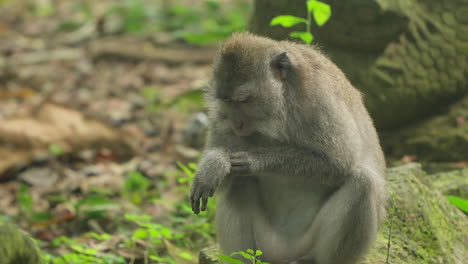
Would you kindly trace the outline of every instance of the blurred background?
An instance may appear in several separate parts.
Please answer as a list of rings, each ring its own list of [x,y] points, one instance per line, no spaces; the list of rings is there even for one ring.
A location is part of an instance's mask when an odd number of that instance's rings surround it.
[[[204,140],[207,122],[202,91],[210,77],[212,60],[220,43],[233,32],[246,30],[275,39],[288,39],[292,31],[304,30],[304,24],[286,27],[269,25],[273,18],[282,15],[307,17],[306,1],[230,0],[80,0],[0,0],[0,222],[13,221],[36,238],[47,263],[197,263],[198,250],[214,242],[213,219],[214,203],[210,203],[208,213],[198,216],[193,215],[187,198],[188,190]],[[455,171],[461,175],[457,182],[464,186],[455,188],[452,194],[468,199],[468,154],[468,2],[461,0],[438,1],[384,0],[324,0],[331,8],[331,17],[322,25],[311,23],[312,43],[326,52],[362,93],[379,132],[389,167],[418,161],[428,173]]]

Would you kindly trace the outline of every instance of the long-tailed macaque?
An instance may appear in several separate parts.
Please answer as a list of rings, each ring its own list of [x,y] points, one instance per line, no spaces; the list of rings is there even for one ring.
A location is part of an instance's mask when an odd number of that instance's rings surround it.
[[[385,215],[385,182],[384,178],[385,162],[374,125],[364,106],[360,92],[353,87],[342,72],[326,57],[314,47],[284,41],[280,42],[246,33],[236,33],[223,44],[215,61],[213,78],[206,94],[209,111],[209,129],[206,148],[201,159],[191,190],[190,199],[194,213],[206,210],[207,200],[217,191],[220,195],[216,213],[216,230],[221,249],[226,253],[248,249],[258,249],[264,252],[262,260],[274,264],[284,263],[319,264],[347,264],[356,263],[369,247],[375,238],[378,227]]]

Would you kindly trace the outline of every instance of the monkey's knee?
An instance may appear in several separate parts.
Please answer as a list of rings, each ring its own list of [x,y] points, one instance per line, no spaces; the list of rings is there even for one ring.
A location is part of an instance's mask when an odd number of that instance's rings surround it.
[[[364,174],[354,176],[332,195],[323,206],[316,220],[315,227],[317,240],[310,256],[311,258],[315,259],[317,264],[349,264],[354,263],[367,251],[375,237],[378,230],[380,203],[376,197],[376,184],[370,176]]]

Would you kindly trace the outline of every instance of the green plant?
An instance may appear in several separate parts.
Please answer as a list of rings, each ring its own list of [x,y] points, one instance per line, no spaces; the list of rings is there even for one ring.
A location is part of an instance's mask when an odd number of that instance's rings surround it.
[[[161,108],[162,107],[160,91],[157,87],[146,86],[148,87],[144,87],[141,91],[142,95],[145,99],[145,109],[150,112],[154,112]]]
[[[20,183],[18,191],[17,198],[17,199],[21,206],[21,213],[26,216],[32,221],[37,223],[40,222],[44,222],[51,219],[52,217],[51,213],[49,212],[36,212],[33,210],[33,206],[32,201],[33,201],[32,196],[29,191],[29,187],[27,185],[21,184]]]
[[[225,255],[218,255],[218,258],[226,262],[236,264],[244,264],[244,262],[240,260],[233,257],[233,256],[238,255],[239,255],[248,260],[250,260],[252,264],[268,264],[270,263],[260,261],[257,257],[261,256],[263,254],[262,251],[258,250],[255,251],[251,249],[247,249],[246,251],[242,251],[234,252],[229,256]]]
[[[75,209],[76,207],[77,214],[83,214],[86,218],[100,219],[106,217],[110,209],[117,209],[120,207],[118,203],[109,199],[102,195],[97,194],[93,194],[82,199],[75,204]]]
[[[173,237],[172,231],[170,228],[163,225],[152,222],[152,217],[147,215],[141,215],[125,214],[124,218],[138,225],[138,228],[132,233],[131,240],[127,241],[128,246],[132,249],[136,248],[136,243],[139,241],[145,241],[149,244],[146,247],[147,254],[145,254],[145,258],[147,258],[164,263],[176,264],[171,258],[167,257],[160,257],[159,252],[155,249],[154,245],[162,245],[164,239],[172,239]]]
[[[56,247],[66,247],[73,251],[72,252],[63,254],[57,257],[47,253],[43,254],[43,258],[45,263],[50,264],[66,264],[70,263],[77,264],[125,264],[127,263],[124,257],[116,256],[109,254],[104,254],[100,252],[96,249],[89,248],[89,246],[78,243],[75,239],[70,239],[64,236],[61,236],[53,240],[52,245]],[[105,236],[96,234],[98,237],[102,238]]]
[[[307,19],[300,17],[289,15],[285,15],[277,16],[272,19],[270,23],[271,26],[280,25],[287,28],[300,24],[305,24],[307,30],[303,31],[295,31],[290,33],[290,37],[294,38],[298,38],[305,42],[305,43],[310,44],[313,40],[313,36],[311,32],[312,16],[313,16],[315,23],[319,26],[323,26],[329,19],[331,15],[331,9],[329,5],[325,3],[321,2],[317,0],[309,0],[306,2],[307,6]]]
[[[137,171],[133,171],[129,173],[129,175],[124,184],[125,193],[130,197],[131,202],[138,205],[141,204],[148,195],[148,190],[151,185],[151,181],[141,174],[141,173]]]
[[[247,16],[249,7],[247,1],[232,1],[231,3],[222,5],[220,1],[214,0],[205,0],[201,8],[196,9],[191,6],[176,4],[171,8],[169,18],[173,18],[168,21],[170,29],[176,37],[181,38],[189,43],[198,44],[208,44],[220,41],[230,35],[232,32],[241,30],[246,27]]]
[[[29,188],[28,186],[24,184],[20,184],[19,187],[17,197],[17,199],[21,206],[22,212],[27,213],[32,213],[32,200],[33,200],[31,195],[29,192]]]
[[[111,15],[115,14],[121,17],[123,23],[122,28],[125,32],[138,32],[144,29],[147,24],[148,24],[150,17],[148,10],[142,0],[127,0],[117,4],[108,10],[107,14]]]
[[[48,147],[49,152],[54,156],[56,157],[60,156],[64,154],[64,151],[62,147],[58,144],[50,144]]]
[[[177,179],[179,183],[186,183],[190,182],[194,179],[195,173],[198,167],[197,164],[193,163],[189,163],[187,166],[179,162],[177,162],[178,167],[182,170],[187,177],[178,177],[178,179]]]

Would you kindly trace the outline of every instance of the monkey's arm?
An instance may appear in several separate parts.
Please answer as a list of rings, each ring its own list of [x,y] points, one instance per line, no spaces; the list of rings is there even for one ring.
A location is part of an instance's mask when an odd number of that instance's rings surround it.
[[[192,184],[191,187],[190,198],[193,212],[197,214],[200,212],[200,199],[202,200],[201,211],[205,211],[206,209],[208,198],[213,196],[217,188],[225,176],[229,173],[230,167],[229,155],[221,149],[212,148],[205,151],[200,161],[199,166]]]
[[[294,176],[315,175],[318,181],[325,184],[341,185],[346,180],[346,176],[350,174],[353,165],[352,154],[346,155],[336,152],[330,152],[327,154],[309,149],[286,146],[275,146],[277,147],[263,148],[247,152],[235,152],[230,154],[231,167],[230,172],[234,174],[243,175],[281,172],[288,175]]]

